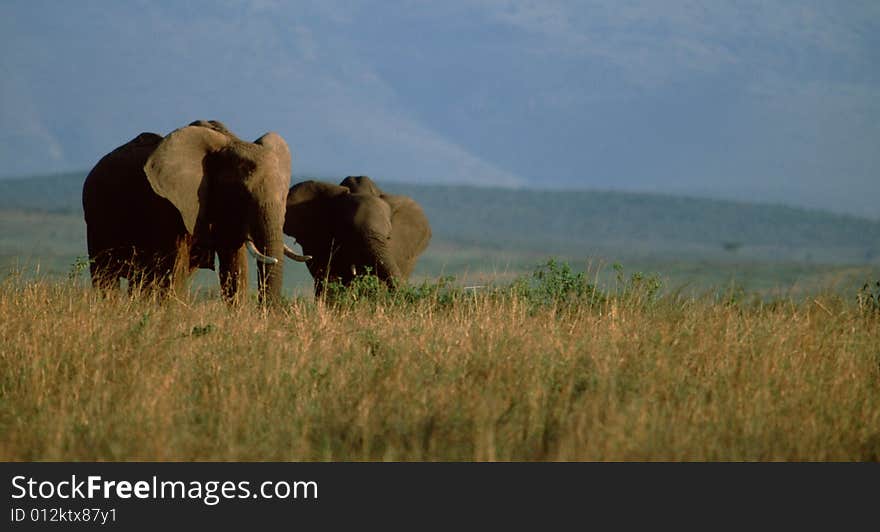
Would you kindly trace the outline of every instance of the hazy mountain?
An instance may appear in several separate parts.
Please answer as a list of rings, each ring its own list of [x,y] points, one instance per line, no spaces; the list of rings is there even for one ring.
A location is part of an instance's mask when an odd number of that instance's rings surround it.
[[[432,245],[483,249],[488,255],[521,254],[662,259],[778,262],[783,261],[837,264],[880,264],[880,222],[852,216],[785,206],[640,193],[591,190],[536,190],[448,185],[421,185],[382,181],[378,182],[386,191],[406,194],[416,199],[424,208],[433,229]],[[5,212],[46,212],[70,216],[79,225],[82,218],[81,196],[84,172],[0,181],[0,226]],[[17,235],[6,235],[11,243]],[[0,230],[0,245],[5,236]],[[308,177],[296,176],[294,182]]]
[[[104,154],[143,131],[166,132],[198,118],[223,120],[243,137],[254,139],[269,129],[280,132],[291,145],[296,173],[339,176],[365,174],[406,182],[608,189],[661,192],[788,203],[880,218],[880,178],[880,4],[869,0],[835,3],[813,0],[796,2],[632,1],[479,0],[471,2],[275,1],[82,1],[10,0],[0,5],[0,177],[87,170]]]

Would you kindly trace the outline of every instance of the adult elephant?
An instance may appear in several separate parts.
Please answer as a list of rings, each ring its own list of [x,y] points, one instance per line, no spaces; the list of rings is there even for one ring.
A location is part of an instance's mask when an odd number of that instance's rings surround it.
[[[143,133],[103,157],[90,172],[83,185],[83,199],[91,277],[94,286],[104,289],[118,288],[121,277],[150,291],[157,290],[163,294],[183,290],[196,268],[214,268],[215,252],[218,257],[221,294],[229,302],[242,299],[247,287],[247,249],[257,258],[260,302],[279,301],[283,277],[283,228],[287,190],[290,185],[291,157],[286,141],[276,133],[267,133],[252,143],[239,139],[218,121],[196,121],[163,137],[153,133]],[[289,254],[300,261],[307,258],[293,254]]]
[[[430,225],[421,207],[408,196],[385,194],[368,176],[348,176],[338,185],[312,180],[296,183],[288,193],[284,232],[296,239],[306,254],[312,257],[306,264],[314,280],[316,298],[321,296],[327,281],[349,284],[356,275],[365,273],[368,269],[391,286],[410,277],[419,256],[427,247],[431,237]]]

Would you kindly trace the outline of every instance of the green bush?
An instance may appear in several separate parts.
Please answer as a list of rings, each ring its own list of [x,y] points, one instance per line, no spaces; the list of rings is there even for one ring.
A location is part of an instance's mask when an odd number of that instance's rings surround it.
[[[603,304],[608,297],[597,289],[595,285],[587,281],[585,272],[574,273],[568,264],[551,258],[545,263],[538,266],[529,276],[521,277],[513,282],[509,289],[511,293],[523,297],[536,306],[544,306],[579,303],[585,303],[589,305]]]
[[[613,265],[617,275],[616,289],[608,292],[599,289],[596,284],[588,281],[586,272],[576,272],[565,262],[552,258],[537,266],[531,273],[517,278],[508,285],[482,287],[481,291],[469,291],[464,287],[456,286],[454,277],[446,276],[416,284],[388,285],[371,273],[358,276],[347,286],[337,282],[327,282],[324,301],[334,305],[349,306],[363,303],[393,305],[408,305],[424,302],[442,306],[461,301],[471,301],[481,296],[496,299],[516,297],[525,301],[534,308],[592,306],[603,305],[613,298],[629,304],[644,305],[656,301],[662,285],[657,276],[636,272],[625,278],[622,265]]]
[[[370,273],[368,268],[367,274],[358,276],[353,279],[351,283],[347,286],[337,281],[330,281],[325,284],[325,301],[335,305],[352,305],[362,301],[377,301],[387,299],[389,290],[387,285],[376,276]]]
[[[624,267],[620,264],[616,262],[613,266],[616,275],[617,297],[623,300],[632,301],[643,303],[652,303],[656,300],[662,287],[662,283],[657,275],[647,275],[641,272],[635,272],[631,274],[627,280],[624,274]]]
[[[859,307],[863,312],[876,313],[880,312],[880,281],[876,281],[873,285],[869,282],[866,282],[860,290],[857,296],[857,302]]]
[[[442,305],[449,304],[458,299],[462,292],[459,287],[454,286],[455,278],[451,276],[443,276],[434,281],[425,280],[418,284],[395,283],[387,284],[367,269],[367,274],[356,276],[348,286],[338,282],[327,282],[325,293],[325,301],[338,306],[349,306],[364,302],[377,303],[389,305],[405,305],[414,304],[421,301],[429,301]]]

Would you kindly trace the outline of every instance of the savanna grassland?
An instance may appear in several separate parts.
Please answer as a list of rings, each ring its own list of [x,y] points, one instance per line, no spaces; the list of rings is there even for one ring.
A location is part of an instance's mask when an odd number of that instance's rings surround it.
[[[504,286],[467,290],[441,279],[389,294],[367,282],[336,294],[332,303],[299,296],[274,311],[263,311],[251,303],[230,309],[213,296],[163,302],[100,296],[80,282],[7,276],[0,288],[0,460],[600,460],[880,460],[880,323],[875,286],[851,297],[829,292],[800,300],[755,298],[733,291],[695,296],[663,291],[654,277],[618,275],[619,283],[601,290],[563,264],[553,262]]]
[[[328,303],[313,301],[309,274],[303,265],[286,266],[284,294],[290,298],[282,308],[265,313],[253,302],[230,309],[218,299],[216,272],[200,270],[190,293],[163,303],[125,296],[102,298],[89,288],[81,191],[85,173],[0,181],[0,460],[880,460],[880,285],[880,221],[787,207],[616,192],[512,190],[382,183],[391,191],[410,195],[423,205],[435,233],[408,287],[390,296],[366,280]]]

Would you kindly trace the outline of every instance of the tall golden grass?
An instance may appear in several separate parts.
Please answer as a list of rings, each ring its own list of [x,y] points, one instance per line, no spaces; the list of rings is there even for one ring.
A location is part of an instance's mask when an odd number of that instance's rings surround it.
[[[802,301],[738,302],[708,297],[611,297],[595,304],[535,305],[525,295],[464,292],[453,298],[425,297],[409,303],[368,301],[333,306],[303,298],[290,301],[281,311],[266,312],[251,304],[232,309],[215,299],[157,301],[100,296],[88,288],[71,283],[9,279],[0,285],[0,460],[275,460],[288,461],[433,460],[498,461],[745,460],[880,460],[880,319],[848,299],[829,294]]]

